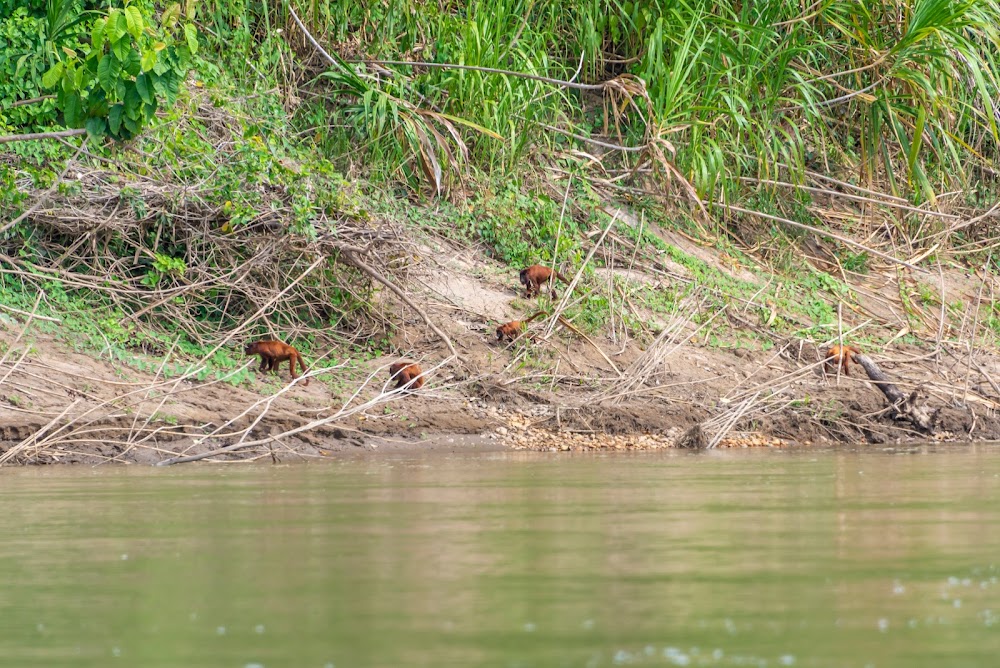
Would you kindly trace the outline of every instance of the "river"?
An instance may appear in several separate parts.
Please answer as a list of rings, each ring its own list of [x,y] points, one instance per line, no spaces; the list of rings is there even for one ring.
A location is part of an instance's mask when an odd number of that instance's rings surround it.
[[[1000,658],[1000,445],[961,445],[894,449],[677,452],[630,455],[562,455],[531,453],[389,454],[297,466],[191,465],[167,469],[58,467],[0,470],[1,666],[184,666],[357,668],[414,666],[579,667],[618,666],[891,667],[994,666]]]

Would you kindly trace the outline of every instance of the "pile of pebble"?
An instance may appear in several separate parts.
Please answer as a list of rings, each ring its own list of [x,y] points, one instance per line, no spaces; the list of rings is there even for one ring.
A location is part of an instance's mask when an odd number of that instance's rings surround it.
[[[504,415],[507,426],[500,426],[491,433],[491,437],[496,439],[504,446],[514,450],[545,451],[553,452],[562,451],[576,452],[591,451],[648,451],[673,448],[682,431],[678,427],[661,434],[622,434],[588,433],[552,430],[532,426],[532,417],[516,415]],[[781,439],[755,434],[735,434],[722,440],[717,448],[784,447],[789,444]]]

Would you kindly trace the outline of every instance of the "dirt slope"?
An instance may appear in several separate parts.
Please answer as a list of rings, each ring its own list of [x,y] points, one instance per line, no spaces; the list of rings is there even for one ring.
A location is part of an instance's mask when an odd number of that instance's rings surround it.
[[[867,352],[906,393],[916,388],[940,414],[935,435],[922,434],[886,413],[886,400],[868,380],[857,377],[829,377],[822,371],[818,346],[799,338],[775,340],[759,324],[755,310],[740,301],[698,325],[683,312],[668,315],[624,299],[616,306],[651,325],[649,340],[636,341],[623,326],[587,336],[570,323],[557,322],[547,339],[545,318],[532,323],[533,340],[500,346],[493,333],[497,324],[552,306],[548,299],[525,300],[514,271],[444,240],[421,239],[420,254],[408,271],[408,289],[455,342],[460,358],[446,362],[446,347],[415,314],[403,319],[392,343],[399,354],[371,360],[353,359],[333,371],[316,371],[311,385],[287,387],[287,367],[280,380],[260,377],[238,387],[218,381],[160,378],[94,352],[76,352],[59,336],[39,334],[21,314],[0,314],[0,451],[5,462],[159,462],[172,456],[200,454],[243,443],[257,444],[215,459],[327,457],[371,447],[431,447],[461,436],[463,447],[479,447],[485,442],[520,448],[567,449],[670,447],[695,424],[722,446],[803,444],[835,441],[879,443],[900,440],[1000,439],[1000,355],[947,343],[952,322],[940,324],[941,344],[901,345],[899,334],[907,325],[893,305],[892,293],[906,277],[888,268],[852,279],[862,307],[843,310],[843,331],[859,326],[880,331],[890,344]],[[682,266],[667,261],[660,265],[600,268],[594,280],[667,288],[698,280]],[[430,371],[428,384],[417,392],[387,394],[387,366],[401,357],[415,359]],[[975,275],[950,270],[940,281],[944,303],[973,300],[982,283]],[[669,240],[715,266],[729,266],[723,255],[675,234]],[[736,267],[740,280],[763,282],[755,273]]]

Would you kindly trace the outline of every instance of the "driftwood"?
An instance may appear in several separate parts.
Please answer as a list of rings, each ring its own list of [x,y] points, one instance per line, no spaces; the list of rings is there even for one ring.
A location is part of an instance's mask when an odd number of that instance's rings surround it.
[[[885,396],[890,405],[890,409],[894,418],[906,418],[921,431],[927,434],[933,433],[939,410],[929,410],[925,403],[918,402],[918,390],[914,390],[908,397],[900,389],[890,382],[885,374],[871,358],[859,353],[851,353],[853,361],[862,366],[875,385]]]
[[[686,449],[705,449],[708,445],[708,438],[700,424],[696,424],[683,433],[675,443],[675,447]]]

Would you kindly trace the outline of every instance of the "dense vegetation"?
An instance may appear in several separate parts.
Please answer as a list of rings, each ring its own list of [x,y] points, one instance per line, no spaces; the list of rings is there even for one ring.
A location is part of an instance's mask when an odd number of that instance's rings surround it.
[[[753,2],[563,0],[270,2],[236,1],[0,0],[0,134],[14,134],[82,128],[90,139],[6,144],[16,159],[0,163],[2,251],[21,263],[2,276],[3,299],[31,308],[30,276],[46,272],[46,284],[83,310],[99,301],[113,323],[155,301],[160,315],[141,332],[121,333],[126,344],[167,346],[181,326],[182,339],[199,350],[262,308],[252,282],[278,285],[282,313],[268,323],[307,338],[331,323],[345,333],[372,332],[372,285],[351,263],[338,263],[281,293],[311,263],[290,238],[312,243],[377,217],[395,219],[484,245],[488,253],[510,263],[583,256],[590,242],[584,232],[608,224],[601,202],[626,201],[654,221],[744,253],[754,249],[780,269],[788,221],[826,227],[809,206],[817,182],[904,212],[883,230],[848,221],[839,232],[866,242],[838,247],[838,263],[863,272],[869,246],[913,256],[950,245],[990,256],[988,221],[950,231],[945,217],[929,223],[898,204],[947,212],[978,210],[992,191],[1000,142],[1000,5],[993,0]],[[117,185],[102,176],[60,184],[57,195],[69,203],[97,197],[93,218],[110,211],[102,192],[131,208],[131,223],[112,229],[102,248],[79,243],[86,233],[54,215],[8,226],[84,149],[94,165],[127,176]],[[290,234],[280,252],[284,273],[245,276],[246,285],[219,279],[233,264],[257,258],[260,231],[276,224]],[[845,287],[827,276],[816,288],[842,298]],[[645,245],[657,243],[649,234],[626,229],[623,234]],[[806,315],[819,324],[832,318],[829,306]],[[194,294],[181,290],[195,280],[211,286]],[[715,276],[720,291],[744,289]],[[110,282],[119,292],[94,295]]]
[[[456,167],[467,157],[481,172],[516,171],[524,154],[558,146],[569,134],[610,136],[636,147],[658,138],[703,197],[734,186],[736,176],[800,172],[808,166],[859,168],[869,179],[884,176],[900,194],[912,188],[927,199],[997,157],[998,5],[994,1],[822,2],[807,8],[784,2],[586,2],[514,0],[441,4],[409,0],[375,3],[349,1],[341,3],[304,3],[298,10],[320,43],[347,61],[366,58],[487,68],[594,85],[627,74],[618,87],[567,89],[541,80],[449,67],[330,65],[318,59],[290,18],[288,7],[252,2],[189,2],[186,8],[207,26],[201,37],[213,52],[197,65],[224,62],[226,84],[278,79],[288,97],[301,87],[315,94],[293,114],[332,156],[342,155],[359,137],[370,143],[364,156],[389,176],[423,177],[415,165],[433,162]],[[2,30],[5,59],[3,102],[35,97],[50,89],[42,77],[52,67],[102,50],[85,42],[105,17],[83,15],[108,3],[59,0],[7,3]],[[165,35],[143,34],[141,17],[176,26],[180,6],[173,2],[159,15],[150,2],[132,2],[117,18],[136,17],[134,34],[152,43]],[[51,104],[7,113],[7,125],[24,127],[53,120]],[[170,58],[187,62],[186,42]],[[193,23],[184,23],[186,41],[193,41]]]

